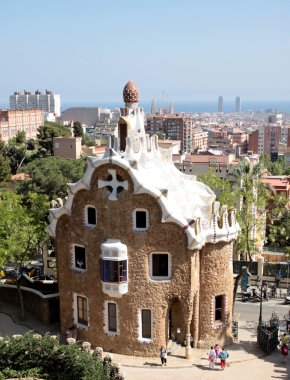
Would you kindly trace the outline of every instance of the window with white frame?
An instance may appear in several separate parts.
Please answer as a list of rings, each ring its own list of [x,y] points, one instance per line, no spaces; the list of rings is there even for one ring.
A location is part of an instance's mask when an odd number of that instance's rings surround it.
[[[87,298],[82,296],[76,295],[76,311],[77,311],[76,315],[77,319],[77,323],[83,325],[88,326],[88,300]]]
[[[85,247],[77,245],[74,245],[73,248],[73,268],[79,271],[85,271],[86,269],[86,252]]]
[[[139,339],[144,340],[151,340],[152,338],[153,323],[152,318],[152,311],[149,309],[141,309],[140,312],[140,326]]]
[[[92,228],[96,226],[97,222],[97,214],[96,209],[94,206],[88,205],[85,208],[84,213],[85,211],[85,225],[88,227]]]
[[[154,280],[167,280],[171,278],[171,255],[168,253],[158,252],[154,252],[150,254],[149,259],[149,264],[150,278]]]
[[[117,315],[118,313],[117,308],[117,304],[114,302],[109,301],[105,301],[105,320],[104,329],[105,333],[112,336],[117,335],[118,330]]]
[[[215,322],[222,322],[224,321],[225,313],[225,306],[224,308],[225,300],[225,296],[223,295],[219,295],[215,297],[215,306],[214,310]]]
[[[149,227],[149,214],[147,210],[145,209],[135,209],[133,212],[133,224],[134,230],[142,232],[143,231],[147,231]]]

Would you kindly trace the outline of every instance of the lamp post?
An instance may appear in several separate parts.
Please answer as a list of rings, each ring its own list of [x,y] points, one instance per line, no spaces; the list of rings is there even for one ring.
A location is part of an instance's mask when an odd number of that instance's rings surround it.
[[[263,325],[262,324],[262,312],[263,296],[263,281],[262,281],[261,285],[261,289],[260,304],[260,309],[259,322],[259,326]]]

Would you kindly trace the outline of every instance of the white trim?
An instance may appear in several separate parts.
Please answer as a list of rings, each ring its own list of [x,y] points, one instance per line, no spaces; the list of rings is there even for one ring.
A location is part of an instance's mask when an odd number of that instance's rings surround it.
[[[104,304],[104,331],[106,335],[111,336],[116,336],[118,335],[120,330],[119,321],[119,312],[117,303],[113,301],[105,301]],[[110,303],[114,303],[116,306],[116,321],[117,331],[115,332],[109,330],[109,326],[108,309],[108,304]]]
[[[143,307],[145,308],[139,308],[138,311],[138,317],[137,315],[138,321],[137,319],[138,327],[138,342],[148,344],[153,342],[153,336],[154,332],[153,329],[154,325],[153,310],[149,308]],[[151,312],[151,338],[143,338],[142,335],[142,310],[150,310]]]
[[[133,220],[133,227],[134,231],[140,232],[144,232],[148,230],[149,228],[149,213],[147,209],[139,208],[135,209],[134,209],[132,214]],[[146,214],[146,227],[144,228],[138,228],[136,225],[136,212],[141,212],[139,211],[147,213]]]
[[[172,267],[172,258],[170,253],[166,252],[151,252],[149,256],[149,276],[151,280],[160,281],[164,281],[169,280],[171,279]],[[153,276],[153,263],[152,256],[156,254],[163,255],[168,255],[168,276]]]
[[[79,328],[84,330],[88,330],[90,324],[89,323],[90,318],[89,317],[89,301],[87,297],[85,295],[77,293],[73,293],[73,303],[72,307],[73,309],[73,314],[74,324]],[[86,325],[78,322],[78,310],[77,301],[77,297],[81,297],[86,299],[87,301],[87,308],[88,324]]]
[[[87,271],[87,261],[86,248],[84,245],[80,244],[74,244],[74,242],[71,246],[71,268],[72,270],[77,272],[84,273]],[[81,247],[85,249],[85,267],[86,269],[82,269],[82,268],[76,266],[75,263],[75,247]]]
[[[85,226],[91,229],[95,228],[97,224],[97,210],[95,206],[90,204],[89,204],[84,207],[84,222]],[[96,219],[96,223],[94,224],[89,224],[88,221],[88,208],[92,208],[95,209]]]

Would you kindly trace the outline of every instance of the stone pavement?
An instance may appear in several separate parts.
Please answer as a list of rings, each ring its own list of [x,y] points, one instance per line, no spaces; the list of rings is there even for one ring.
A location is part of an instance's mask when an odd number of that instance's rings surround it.
[[[274,378],[277,379],[288,379],[288,369],[290,366],[281,365],[281,355],[277,352],[270,355],[265,355],[259,348],[256,343],[256,323],[248,323],[239,321],[239,341],[227,348],[230,355],[228,362],[228,366],[224,372],[217,365],[215,370],[208,370],[208,358],[207,354],[208,350],[202,349],[192,349],[192,357],[189,361],[184,358],[184,348],[182,347],[173,355],[168,355],[168,367],[161,367],[159,357],[155,358],[144,358],[113,354],[113,362],[121,364],[126,375],[126,380],[144,380],[150,378],[150,380],[161,379],[166,380],[205,379],[203,380],[218,378],[225,380],[234,378],[236,380],[244,379],[265,380]],[[34,331],[43,334],[47,332],[56,335],[59,331],[59,324],[45,326],[32,315],[27,312],[24,323],[20,318],[20,311],[19,307],[11,303],[0,300],[0,336],[19,334],[23,334],[28,331]]]

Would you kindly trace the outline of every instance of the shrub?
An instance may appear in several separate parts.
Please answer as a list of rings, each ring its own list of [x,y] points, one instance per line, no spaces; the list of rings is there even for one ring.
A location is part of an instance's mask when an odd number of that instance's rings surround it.
[[[106,380],[115,379],[119,372],[111,363],[111,359],[107,358],[103,362],[95,355],[82,349],[82,345],[77,343],[66,345],[61,345],[58,338],[47,335],[43,336],[30,332],[23,336],[17,335],[10,338],[0,339],[0,380],[15,377],[25,377],[29,376],[52,380]]]

